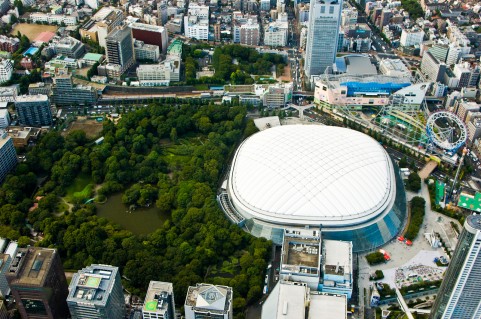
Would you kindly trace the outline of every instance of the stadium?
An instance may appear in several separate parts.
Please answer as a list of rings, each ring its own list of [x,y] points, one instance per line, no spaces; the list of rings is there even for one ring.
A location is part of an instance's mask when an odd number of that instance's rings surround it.
[[[234,222],[255,236],[269,238],[279,245],[282,241],[283,230],[310,227],[322,230],[322,237],[328,239],[352,241],[355,252],[370,250],[382,245],[397,235],[406,218],[406,200],[403,183],[398,169],[382,146],[372,138],[362,133],[345,128],[316,125],[287,125],[273,127],[257,133],[245,140],[238,148],[234,156],[228,177],[219,196],[219,201],[226,215]]]

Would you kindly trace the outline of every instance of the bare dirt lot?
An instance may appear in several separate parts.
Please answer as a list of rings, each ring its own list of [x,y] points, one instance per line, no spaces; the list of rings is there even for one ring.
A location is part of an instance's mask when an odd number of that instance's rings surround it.
[[[58,28],[57,26],[45,25],[34,24],[22,23],[18,23],[14,28],[11,33],[13,35],[17,35],[18,31],[23,35],[27,36],[30,41],[32,41],[42,32],[56,32]]]
[[[64,135],[74,130],[80,130],[85,132],[87,137],[90,138],[94,138],[99,137],[102,130],[102,125],[101,121],[100,123],[95,120],[83,118],[80,118],[76,121],[71,123],[67,129],[68,130],[64,132]]]

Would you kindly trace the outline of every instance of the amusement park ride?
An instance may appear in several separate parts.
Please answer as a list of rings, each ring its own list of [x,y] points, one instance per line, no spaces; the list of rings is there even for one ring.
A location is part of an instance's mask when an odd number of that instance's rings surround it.
[[[390,97],[390,103],[380,108],[372,117],[360,116],[359,111],[354,112],[348,107],[337,106],[336,110],[348,118],[364,126],[381,132],[382,135],[388,136],[393,140],[427,156],[435,157],[451,164],[456,164],[458,156],[456,154],[459,149],[466,143],[467,137],[467,129],[464,123],[458,116],[451,112],[443,109],[438,111],[430,112],[425,101],[422,104],[418,112],[404,112],[401,104],[402,98],[394,95]]]

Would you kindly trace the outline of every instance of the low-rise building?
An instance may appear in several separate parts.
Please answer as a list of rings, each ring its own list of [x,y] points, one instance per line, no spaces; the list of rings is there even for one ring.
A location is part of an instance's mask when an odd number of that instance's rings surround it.
[[[8,37],[4,35],[0,35],[0,51],[4,51],[12,53],[16,52],[18,49],[20,44],[20,40],[17,38],[12,37]]]
[[[31,95],[38,95],[40,94],[50,96],[51,92],[51,85],[43,82],[36,82],[38,83],[33,83],[29,84],[28,90],[28,94]]]
[[[288,22],[275,21],[266,26],[264,32],[264,45],[276,47],[281,46],[286,46],[288,37]]]
[[[137,69],[137,76],[141,86],[147,86],[151,87],[158,86],[168,86],[172,82],[176,82],[180,80],[180,59],[168,58],[167,59],[158,64],[153,64],[139,65]]]
[[[1,59],[0,62],[0,84],[9,81],[11,78],[14,70],[12,61],[7,59]]]
[[[276,108],[283,107],[292,100],[293,87],[292,83],[285,83],[283,84],[270,85],[267,90],[266,89],[262,95],[263,105],[269,108]]]
[[[423,39],[425,34],[424,31],[416,29],[403,29],[401,34],[400,43],[403,46],[411,46],[420,45],[423,43]]]
[[[38,128],[18,126],[10,126],[7,130],[7,134],[12,138],[14,146],[17,147],[23,147],[27,146],[30,140],[34,141],[35,140],[39,137],[41,130]]]
[[[350,299],[352,294],[353,286],[353,269],[352,246],[352,242],[329,240],[322,240],[322,279],[319,285],[320,287],[320,291],[333,294],[344,294]]]
[[[142,41],[134,39],[134,45],[135,59],[140,62],[146,61],[157,62],[160,58],[160,51],[159,46],[156,45],[146,44]]]
[[[55,24],[59,25],[63,23],[64,24],[68,26],[73,26],[77,25],[77,16],[71,15],[55,14],[39,12],[32,12],[34,13],[30,13],[30,20],[35,23],[38,22],[44,22],[50,24]]]
[[[406,78],[411,78],[411,73],[404,63],[399,59],[382,59],[379,64],[379,71],[383,74],[389,76],[399,77]]]
[[[84,55],[86,51],[85,46],[82,42],[72,37],[68,36],[60,39],[60,40],[54,43],[54,47],[57,54],[66,56],[73,59],[78,59]]]

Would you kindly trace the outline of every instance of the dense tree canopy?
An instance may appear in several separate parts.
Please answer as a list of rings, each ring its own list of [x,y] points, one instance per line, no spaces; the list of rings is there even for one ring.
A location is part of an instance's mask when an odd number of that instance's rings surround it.
[[[245,107],[215,105],[180,105],[170,106],[158,104],[125,114],[117,125],[106,120],[103,130],[104,142],[98,145],[87,140],[83,132],[73,132],[63,138],[58,132],[48,132],[27,154],[27,162],[19,164],[14,174],[10,175],[0,189],[0,235],[25,243],[25,237],[31,233],[25,221],[42,234],[44,238],[35,245],[58,248],[66,269],[78,269],[95,262],[116,265],[128,279],[125,283],[132,292],[143,294],[150,280],[173,281],[177,302],[183,302],[187,286],[204,281],[233,286],[236,311],[240,316],[243,307],[259,298],[262,293],[263,276],[271,245],[267,240],[252,237],[228,221],[218,207],[215,197],[215,192],[227,158],[242,137],[255,131],[250,122],[246,131]],[[161,212],[170,216],[161,228],[148,235],[137,236],[103,218],[97,218],[95,204],[76,205],[71,212],[58,212],[59,196],[65,195],[65,190],[79,174],[90,176],[94,183],[101,185],[98,194],[105,196],[123,190],[122,200],[127,204],[142,206],[155,203]],[[168,160],[167,148],[173,145],[179,154],[179,160]],[[199,140],[197,144],[177,144],[177,138]],[[43,195],[37,209],[29,211],[36,195]],[[228,266],[233,270],[223,275],[218,269]],[[37,182],[44,178],[45,182],[37,190]]]

